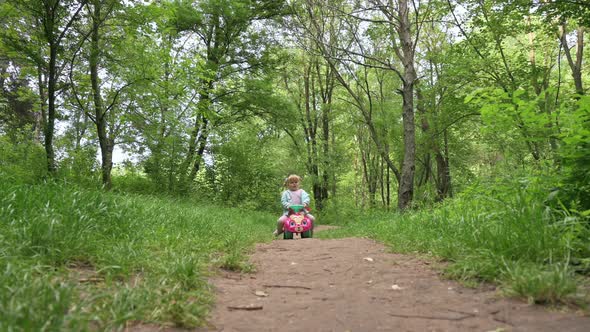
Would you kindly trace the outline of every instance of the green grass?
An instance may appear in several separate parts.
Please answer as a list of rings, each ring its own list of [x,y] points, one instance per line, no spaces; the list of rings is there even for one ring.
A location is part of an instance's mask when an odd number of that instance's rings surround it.
[[[44,330],[48,331],[113,330],[122,329],[127,322],[139,321],[190,327],[201,325],[214,299],[206,281],[211,265],[234,270],[247,271],[252,269],[245,258],[255,242],[269,238],[276,216],[249,211],[200,205],[185,199],[159,198],[147,196],[127,196],[96,191],[74,190],[57,184],[12,186],[0,183],[0,331],[25,331]]]
[[[474,187],[457,198],[429,210],[413,211],[401,214],[380,212],[350,219],[342,229],[320,234],[321,237],[365,236],[381,241],[397,252],[427,255],[449,262],[445,273],[448,277],[460,280],[469,285],[476,285],[483,281],[499,284],[507,295],[519,297],[535,303],[580,303],[589,299],[588,294],[579,294],[585,292],[579,286],[589,272],[588,263],[590,256],[590,230],[588,218],[581,215],[551,208],[546,205],[547,193],[539,183],[523,182]],[[337,219],[346,220],[346,215],[340,215]]]

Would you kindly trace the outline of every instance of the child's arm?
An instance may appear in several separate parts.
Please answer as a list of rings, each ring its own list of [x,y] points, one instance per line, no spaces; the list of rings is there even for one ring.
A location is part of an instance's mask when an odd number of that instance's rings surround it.
[[[310,203],[310,195],[304,190],[302,190],[302,194],[301,199],[304,206],[309,207]]]
[[[281,198],[281,203],[284,209],[287,210],[289,209],[290,205],[290,193],[289,195],[288,191],[284,191]]]

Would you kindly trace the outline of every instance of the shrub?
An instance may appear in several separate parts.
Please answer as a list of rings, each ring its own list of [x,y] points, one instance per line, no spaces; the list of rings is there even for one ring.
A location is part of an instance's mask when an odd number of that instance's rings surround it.
[[[20,137],[20,142],[18,143],[5,136],[0,136],[0,176],[3,181],[14,183],[25,183],[30,184],[39,182],[47,176],[47,166],[45,152],[42,146],[32,140],[25,137]]]

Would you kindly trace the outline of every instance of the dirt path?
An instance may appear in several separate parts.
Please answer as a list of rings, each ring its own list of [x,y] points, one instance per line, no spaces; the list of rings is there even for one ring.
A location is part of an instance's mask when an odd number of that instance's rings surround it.
[[[308,239],[276,240],[271,243],[258,245],[250,261],[256,266],[257,272],[250,275],[224,273],[212,280],[217,290],[217,305],[211,316],[209,331],[343,331],[590,331],[590,318],[574,313],[565,313],[512,300],[499,298],[494,290],[477,290],[464,288],[452,281],[442,280],[429,264],[411,256],[388,253],[384,246],[368,239],[350,238],[333,240]]]

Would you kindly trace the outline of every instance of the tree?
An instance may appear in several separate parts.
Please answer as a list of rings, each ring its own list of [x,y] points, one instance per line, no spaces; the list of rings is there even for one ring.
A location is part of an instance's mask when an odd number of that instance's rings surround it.
[[[120,10],[118,1],[106,0],[90,0],[86,5],[85,20],[88,24],[80,26],[80,48],[75,53],[71,61],[70,80],[77,105],[82,111],[95,125],[101,156],[101,165],[102,183],[105,189],[109,190],[112,185],[111,176],[113,152],[115,145],[115,139],[118,130],[112,120],[121,92],[129,83],[121,85],[108,94],[108,99],[106,104],[102,81],[106,80],[112,85],[119,83],[120,79],[111,75],[112,68],[107,68],[106,57],[112,58],[114,38],[110,36],[105,36],[107,23],[115,25],[110,34],[116,34],[117,29],[116,24],[112,19],[116,12]],[[90,87],[86,91],[82,91],[88,80]],[[84,75],[85,70],[81,66],[87,66],[89,75]],[[82,100],[91,101],[91,105],[83,102]],[[80,92],[87,95],[84,97],[80,96]],[[78,56],[79,51],[82,55]]]
[[[409,207],[413,196],[415,165],[414,87],[417,77],[415,66],[415,51],[422,23],[423,15],[427,15],[429,11],[429,2],[414,7],[412,11],[407,0],[401,0],[396,3],[376,1],[359,2],[356,6],[350,8],[345,5],[337,6],[328,5],[320,1],[310,1],[305,2],[305,12],[315,31],[323,31],[321,21],[316,13],[318,7],[331,12],[331,15],[337,15],[344,22],[343,27],[349,36],[347,41],[343,41],[338,45],[330,45],[325,42],[325,34],[309,32],[321,53],[334,71],[340,84],[346,88],[356,101],[357,106],[365,116],[367,125],[371,126],[370,112],[356,93],[345,80],[341,72],[342,68],[348,68],[349,72],[355,72],[354,66],[359,66],[393,71],[401,81],[401,88],[397,90],[402,96],[402,106],[404,151],[400,169],[398,169],[390,159],[386,143],[381,142],[374,129],[370,129],[371,135],[383,158],[398,180],[398,208],[403,210]],[[377,53],[377,42],[370,45],[364,44],[365,37],[361,22],[374,26],[380,26],[387,39],[387,49],[393,52],[396,56],[398,63],[392,63],[388,53]],[[414,21],[410,21],[410,15],[414,15]],[[368,90],[364,93],[370,94]]]
[[[4,36],[15,51],[20,51],[22,55],[37,67],[39,80],[38,85],[44,131],[44,144],[47,157],[47,166],[50,174],[55,174],[57,168],[54,147],[55,122],[59,112],[56,105],[58,91],[64,87],[59,85],[65,61],[64,56],[64,43],[69,37],[73,23],[77,20],[86,0],[75,1],[71,0],[31,0],[21,1],[7,0],[6,5],[12,8],[11,12],[23,15],[23,24],[13,25],[14,32]],[[27,44],[27,40],[33,40],[37,42],[40,49],[30,48],[19,46]]]
[[[184,161],[181,166],[183,174],[181,182],[185,185],[193,181],[200,167],[211,127],[212,118],[219,116],[219,104],[222,100],[220,95],[216,95],[215,88],[231,77],[238,76],[247,72],[261,65],[258,60],[259,52],[255,49],[260,46],[261,37],[260,32],[250,28],[254,22],[266,20],[281,13],[283,1],[207,1],[199,2],[196,8],[191,7],[189,3],[179,3],[176,13],[178,31],[192,31],[199,37],[195,41],[203,62],[203,72],[196,84],[198,99],[187,150]]]
[[[297,121],[302,131],[302,135],[297,135],[285,124],[284,129],[291,138],[299,153],[305,152],[307,159],[306,164],[307,172],[311,177],[314,201],[318,210],[322,209],[328,197],[329,187],[333,180],[332,151],[330,139],[332,110],[332,98],[335,85],[335,78],[330,67],[325,65],[322,59],[316,56],[298,52],[294,50],[292,56],[298,60],[294,66],[284,66],[282,72],[282,83],[292,101],[296,106],[298,112]]]
[[[474,54],[473,61],[469,64],[479,77],[480,82],[476,85],[489,87],[476,89],[466,100],[475,101],[481,106],[481,112],[484,123],[494,126],[505,126],[499,132],[513,136],[515,144],[511,150],[521,155],[519,145],[524,144],[534,164],[538,166],[549,156],[555,157],[557,147],[554,140],[559,130],[555,109],[559,91],[559,84],[556,91],[551,85],[551,73],[555,63],[552,54],[556,49],[556,43],[547,43],[547,38],[544,34],[534,35],[536,31],[543,32],[536,16],[531,11],[531,5],[519,6],[518,1],[503,6],[497,1],[466,1],[459,3],[467,7],[469,15],[468,19],[478,28],[467,31],[457,17],[449,0],[450,12],[465,39],[463,44],[470,49],[464,51]],[[541,58],[536,52],[541,46],[546,51]],[[526,163],[528,158],[524,154],[519,163]],[[490,63],[498,64],[490,67]],[[544,59],[542,63],[538,58]]]
[[[541,13],[545,14],[547,19],[544,21],[551,23],[553,20],[559,22],[558,35],[560,42],[567,59],[568,64],[571,70],[571,74],[574,80],[577,95],[584,95],[585,91],[582,78],[582,67],[584,44],[584,33],[586,28],[590,27],[590,4],[580,1],[545,1],[538,4]],[[574,21],[576,25],[576,57],[574,59],[571,53],[568,40],[568,21]]]

